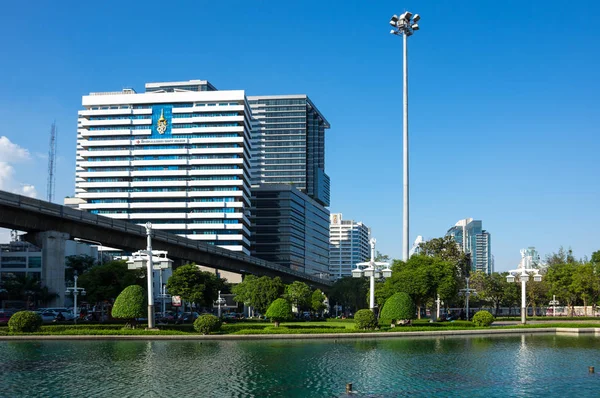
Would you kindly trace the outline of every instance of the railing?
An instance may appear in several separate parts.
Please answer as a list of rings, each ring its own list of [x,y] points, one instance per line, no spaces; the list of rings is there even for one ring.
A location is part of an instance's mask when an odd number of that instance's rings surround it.
[[[145,227],[125,221],[102,216],[44,201],[6,192],[0,190],[0,202],[13,207],[37,212],[51,216],[72,220],[137,235],[141,237],[146,237]],[[330,281],[302,273],[271,262],[204,243],[185,238],[159,230],[153,230],[153,238],[159,241],[187,247],[256,265],[322,284],[330,284]]]

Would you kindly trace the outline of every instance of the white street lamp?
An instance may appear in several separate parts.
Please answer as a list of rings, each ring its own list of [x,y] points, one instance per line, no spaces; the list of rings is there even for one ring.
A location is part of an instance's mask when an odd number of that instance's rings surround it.
[[[419,29],[418,21],[420,20],[420,16],[407,11],[399,16],[393,15],[389,23],[394,29],[389,33],[403,36],[403,261],[407,261],[409,257],[409,171],[408,148],[408,75],[407,52],[407,38]]]
[[[85,296],[86,292],[84,288],[79,288],[77,284],[78,279],[78,275],[76,270],[74,276],[74,286],[72,287],[67,287],[65,293],[68,294],[72,294],[74,297],[74,307],[73,309],[74,323],[76,323],[78,318],[78,296],[80,295]]]
[[[469,287],[469,282],[470,278],[466,276],[466,288],[464,289],[460,289],[459,295],[464,295],[466,298],[466,320],[468,321],[470,316],[469,301],[469,299],[472,294],[475,295],[477,294],[476,290]]]
[[[100,265],[103,265],[103,246],[101,242],[96,241],[87,239],[79,238],[74,238],[73,240],[80,242],[85,242],[92,243],[98,246],[99,255],[99,259]]]
[[[217,304],[218,308],[218,317],[221,318],[221,306],[226,304],[226,299],[221,297],[221,292],[219,289],[218,294],[218,299],[214,302]]]
[[[352,270],[352,276],[356,278],[366,277],[370,278],[370,308],[374,313],[375,303],[374,295],[375,285],[375,278],[379,279],[383,276],[384,278],[391,277],[392,272],[388,263],[384,262],[375,262],[375,249],[376,239],[372,238],[370,241],[371,251],[371,258],[369,262],[358,263],[356,268]],[[362,269],[359,267],[366,267]]]
[[[553,307],[553,317],[557,316],[556,315],[556,306],[560,304],[558,300],[556,300],[555,295],[553,295],[553,299],[548,303]]]
[[[127,262],[129,269],[140,269],[145,267],[147,269],[148,311],[148,329],[154,329],[154,307],[153,278],[153,269],[162,270],[171,267],[172,260],[170,260],[166,257],[167,251],[152,251],[151,237],[152,229],[152,224],[149,222],[145,224],[147,239],[147,249],[132,254],[132,258]],[[158,255],[160,257],[154,257],[154,255]]]
[[[517,274],[519,270],[513,270],[509,271],[509,275],[507,277],[507,282],[511,283],[515,281],[515,275],[519,276],[521,284],[521,323],[526,324],[527,309],[526,302],[526,284],[529,280],[529,273],[533,273],[534,279],[532,279],[536,282],[540,282],[542,279],[542,275],[540,274],[538,269],[528,269],[524,266],[520,269],[521,273]]]

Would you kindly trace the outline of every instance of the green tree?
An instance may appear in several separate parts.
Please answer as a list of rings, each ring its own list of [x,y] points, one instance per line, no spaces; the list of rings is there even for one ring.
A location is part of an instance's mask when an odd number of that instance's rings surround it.
[[[554,262],[547,269],[546,277],[550,288],[550,294],[556,295],[559,300],[566,303],[570,310],[570,316],[573,316],[574,312],[574,305],[577,298],[577,289],[573,282],[573,278],[576,269],[576,265],[574,262],[566,263],[558,263]]]
[[[126,261],[122,260],[114,260],[101,265],[97,265],[80,275],[78,281],[79,286],[85,288],[87,296],[87,300],[91,303],[95,303],[107,300],[115,299],[127,286],[137,284],[141,285],[145,283],[143,278],[146,270],[129,270]]]
[[[290,302],[299,312],[304,309],[310,305],[311,297],[311,289],[305,282],[296,281],[291,284],[286,285],[285,289],[284,298]]]
[[[96,264],[96,260],[92,257],[87,255],[75,255],[66,257],[65,262],[65,279],[69,281],[73,281],[74,274],[76,271],[78,275],[81,275],[90,269]]]
[[[167,282],[167,289],[171,295],[176,295],[181,296],[182,300],[201,306],[208,307],[212,307],[213,303],[218,297],[218,292],[224,285],[227,280],[218,278],[215,274],[201,270],[196,264],[188,264],[179,267],[173,271],[173,273]]]
[[[290,303],[286,300],[282,298],[278,298],[269,306],[265,314],[266,317],[275,323],[275,327],[279,327],[280,322],[292,319],[292,309]]]
[[[365,298],[368,293],[368,280],[364,278],[343,277],[335,281],[331,287],[328,295],[330,302],[337,305],[341,305],[348,311],[355,311],[367,307],[367,301]]]
[[[577,262],[574,257],[571,249],[566,250],[561,246],[557,253],[552,253],[546,256],[546,262],[548,266],[551,266],[559,264],[573,264]]]
[[[600,251],[595,251],[594,253],[593,251],[590,262],[594,264],[599,264],[600,266]]]
[[[599,284],[598,280],[600,276],[598,273],[600,264],[596,265],[591,262],[590,263],[582,264],[575,267],[573,275],[572,287],[575,293],[580,297],[583,302],[584,308],[584,313],[587,314],[587,307],[591,302],[594,306],[598,299],[599,292],[598,290]]]
[[[326,298],[326,297],[320,289],[317,289],[312,293],[311,298],[311,309],[317,313],[320,314],[326,307],[325,303],[324,302]]]
[[[138,285],[132,285],[125,288],[118,296],[115,301],[112,311],[112,316],[115,318],[128,320],[128,323],[134,327],[136,323],[136,318],[141,318],[147,315],[146,297],[146,293],[142,287]]]
[[[458,269],[458,277],[463,278],[469,275],[471,268],[470,256],[464,253],[454,239],[448,236],[443,236],[445,237],[435,238],[419,244],[420,254],[432,257],[437,257],[444,261],[454,264]]]
[[[428,303],[432,305],[438,294],[442,300],[449,301],[457,295],[458,289],[458,268],[451,262],[443,260],[439,257],[431,257],[423,254],[413,255],[407,262],[395,260],[392,270],[392,276],[386,280],[380,288],[379,294],[375,294],[381,299],[386,300],[394,294],[400,292],[404,292],[410,295],[417,308],[418,317],[420,318],[421,312],[421,308],[427,305]]]
[[[392,323],[399,320],[407,320],[414,319],[415,315],[415,307],[413,301],[407,293],[402,292],[396,293],[387,300],[384,305],[380,315],[381,320]]]
[[[508,284],[506,277],[507,273],[503,274],[496,273],[488,274],[481,271],[472,272],[470,279],[470,287],[476,289],[478,298],[488,304],[494,306],[496,317],[506,294],[506,284]]]
[[[279,277],[271,278],[264,276],[259,278],[259,277],[252,275],[247,275],[242,282],[232,287],[232,293],[235,295],[233,299],[237,302],[242,302],[252,307],[262,314],[264,314],[270,304],[282,295],[284,291],[284,285]]]

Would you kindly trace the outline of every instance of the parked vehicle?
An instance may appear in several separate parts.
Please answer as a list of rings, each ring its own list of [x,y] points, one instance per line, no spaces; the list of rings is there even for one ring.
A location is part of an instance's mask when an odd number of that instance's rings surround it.
[[[177,323],[191,323],[195,321],[199,316],[199,312],[183,312],[179,317],[177,321]]]
[[[12,312],[4,311],[0,311],[0,323],[4,323],[9,321],[10,317],[14,314]]]
[[[39,314],[41,315],[43,323],[44,322],[52,322],[56,320],[59,321],[69,321],[73,320],[73,312],[61,311],[47,310]],[[63,319],[57,319],[57,315],[58,317],[60,313],[61,315],[62,316],[58,318],[65,318]]]

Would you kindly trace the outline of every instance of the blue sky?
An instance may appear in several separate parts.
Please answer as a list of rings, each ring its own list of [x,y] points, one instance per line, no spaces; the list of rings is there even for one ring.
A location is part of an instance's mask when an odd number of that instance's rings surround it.
[[[543,255],[570,245],[578,258],[600,249],[600,163],[598,159],[600,114],[598,107],[600,48],[599,1],[405,1],[306,1],[298,2],[277,1],[85,2],[9,2],[3,6],[0,55],[0,135],[7,138],[0,147],[0,188],[31,192],[34,185],[39,197],[45,198],[48,136],[53,119],[59,127],[57,198],[73,194],[77,111],[83,95],[93,91],[109,91],[132,87],[142,92],[144,82],[207,79],[220,89],[245,89],[249,95],[307,93],[331,123],[326,142],[326,170],[332,179],[332,210],[371,226],[380,251],[397,258],[401,257],[402,227],[402,119],[401,38],[389,35],[389,16],[408,10],[422,15],[421,30],[409,38],[411,181],[411,243],[418,234],[430,238],[440,236],[460,218],[480,218],[491,235],[497,270],[515,268],[521,247],[536,246]]]

